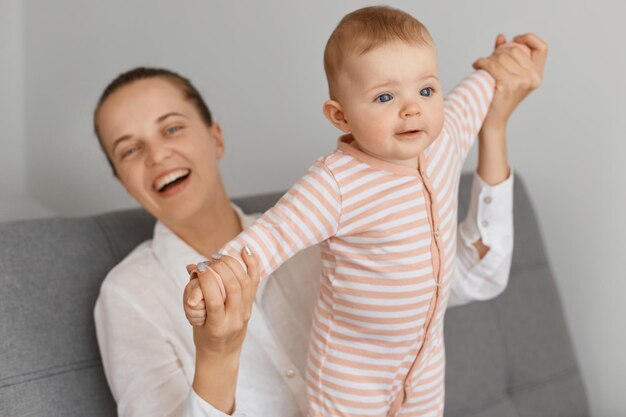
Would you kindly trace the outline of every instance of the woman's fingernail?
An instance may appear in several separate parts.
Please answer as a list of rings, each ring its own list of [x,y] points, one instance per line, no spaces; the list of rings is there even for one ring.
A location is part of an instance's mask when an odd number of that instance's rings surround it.
[[[201,262],[197,264],[197,267],[198,271],[203,272],[207,271],[208,269],[207,262]]]
[[[220,259],[222,255],[218,252],[211,254],[212,259],[218,260]]]
[[[244,245],[244,249],[245,253],[249,256],[252,255],[252,252],[250,248],[246,245],[245,247]]]

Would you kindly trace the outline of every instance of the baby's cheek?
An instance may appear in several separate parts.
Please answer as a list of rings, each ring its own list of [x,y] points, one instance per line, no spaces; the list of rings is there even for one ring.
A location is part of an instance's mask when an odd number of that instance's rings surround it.
[[[442,107],[439,111],[439,108],[432,116],[432,120],[431,120],[433,132],[433,134],[436,138],[440,135],[443,128],[444,122],[444,116],[443,105]]]

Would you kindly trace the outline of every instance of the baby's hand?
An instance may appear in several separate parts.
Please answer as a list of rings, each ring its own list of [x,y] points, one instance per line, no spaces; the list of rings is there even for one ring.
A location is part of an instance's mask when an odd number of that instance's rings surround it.
[[[198,278],[198,267],[204,271],[206,267],[204,262],[197,265],[191,264],[186,267],[190,277],[190,279],[184,290],[183,299],[183,305],[186,317],[189,322],[192,326],[199,326],[203,325],[206,319],[206,306]]]
[[[245,311],[248,317],[255,294],[259,278],[259,273],[255,257],[243,249],[242,258],[249,270],[245,271],[236,259],[226,256],[221,259],[217,257],[215,261],[202,262],[197,265],[187,265],[187,271],[190,275],[190,280],[186,286],[183,295],[183,305],[186,317],[192,326],[204,326],[208,313],[224,313],[226,304],[230,304]],[[232,298],[229,303],[227,298]]]
[[[507,42],[503,35],[499,35],[496,41],[496,50],[499,48],[517,48],[524,53],[530,58],[531,56],[531,51],[529,47],[525,44],[519,43],[512,41]]]
[[[548,51],[548,45],[540,38],[531,33],[517,36],[511,41],[507,41],[504,35],[500,34],[497,36],[494,49],[491,55],[485,58],[480,58],[474,62],[473,67],[476,69],[482,69],[488,71],[498,82],[505,78],[517,77],[525,82],[524,86],[529,92],[537,88],[542,82],[544,69]]]
[[[493,99],[483,126],[502,126],[508,119],[519,103],[542,83],[543,71],[547,54],[547,44],[535,35],[531,34],[525,34],[514,38],[512,42],[507,42],[503,35],[498,35],[493,53],[488,57],[479,59],[473,64],[474,68],[488,71],[496,82]]]

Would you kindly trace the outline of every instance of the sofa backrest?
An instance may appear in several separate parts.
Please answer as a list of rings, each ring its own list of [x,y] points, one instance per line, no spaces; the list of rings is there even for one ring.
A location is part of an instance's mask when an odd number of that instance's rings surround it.
[[[575,417],[590,416],[584,389],[554,278],[549,265],[534,211],[524,185],[517,175],[514,190],[514,251],[508,288],[500,296],[492,300],[449,309],[446,313],[445,325],[446,367],[446,417]],[[469,201],[471,179],[463,176],[458,197],[461,205]],[[467,208],[463,206],[458,211],[465,213]]]
[[[93,325],[93,308],[101,283],[108,271],[138,244],[151,237],[154,220],[142,210],[136,209],[83,218],[62,219],[58,218],[0,223],[0,416],[61,416],[65,417],[116,416],[115,406],[103,373]],[[535,217],[521,181],[517,177],[515,189],[515,251],[509,288],[495,300],[450,309],[446,316],[447,379],[446,416],[586,416],[588,412],[585,395],[553,278],[547,263]],[[274,203],[281,194],[272,194],[236,200],[245,212],[263,211]],[[460,190],[462,204],[468,200],[471,178],[467,175],[462,178]],[[467,207],[461,206],[459,212],[464,215]]]

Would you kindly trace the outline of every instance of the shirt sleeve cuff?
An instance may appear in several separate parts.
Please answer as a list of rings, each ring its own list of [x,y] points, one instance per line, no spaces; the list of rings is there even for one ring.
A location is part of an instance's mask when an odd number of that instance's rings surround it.
[[[182,417],[251,417],[252,415],[246,412],[239,407],[238,406],[232,414],[227,414],[219,410],[203,399],[192,389],[190,389],[190,393],[188,397]]]
[[[473,243],[481,239],[484,245],[497,252],[504,252],[503,242],[509,240],[513,233],[513,191],[514,177],[512,169],[509,177],[501,183],[494,185],[490,185],[484,182],[477,173],[475,173],[471,192],[470,204],[466,218],[459,227],[459,233],[466,246],[473,247]]]

